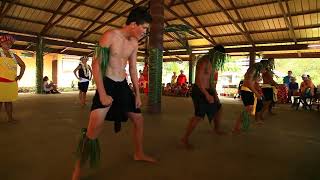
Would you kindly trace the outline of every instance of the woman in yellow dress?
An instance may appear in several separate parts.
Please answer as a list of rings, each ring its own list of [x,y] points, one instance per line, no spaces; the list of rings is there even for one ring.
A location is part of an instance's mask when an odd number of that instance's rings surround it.
[[[18,92],[18,88],[17,81],[21,79],[24,73],[25,69],[25,65],[21,58],[15,54],[10,50],[15,41],[13,37],[9,35],[1,35],[0,38],[0,42],[1,46],[0,51],[0,110],[1,112],[2,104],[4,104],[8,119],[9,122],[15,122],[17,121],[13,119],[12,113],[13,111],[13,107],[12,102],[16,100],[17,98]],[[21,66],[20,67],[20,72],[18,76],[17,75],[17,65]]]

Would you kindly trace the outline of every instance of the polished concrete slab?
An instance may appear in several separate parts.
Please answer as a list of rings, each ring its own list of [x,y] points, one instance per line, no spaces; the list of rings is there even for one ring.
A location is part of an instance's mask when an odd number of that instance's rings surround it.
[[[145,121],[145,151],[159,159],[159,163],[155,165],[132,161],[132,154],[133,150],[131,132],[131,122],[124,124],[121,132],[117,134],[113,133],[112,123],[106,121],[104,131],[100,137],[102,149],[102,159],[101,166],[94,170],[86,169],[83,180],[97,180],[112,179],[116,180],[135,179],[158,180],[174,180],[178,179],[191,180],[206,180],[217,179],[221,180],[236,179],[246,180],[251,179],[268,180],[272,179],[291,180],[320,180],[320,112],[315,111],[293,110],[287,105],[278,105],[275,110],[277,116],[268,117],[264,126],[252,126],[249,132],[236,136],[232,135],[220,136],[210,134],[207,120],[202,122],[191,137],[191,141],[195,146],[195,150],[189,151],[181,148],[178,144],[179,139],[183,133],[188,120],[193,114],[193,109],[191,98],[174,97],[163,97],[163,112],[159,114],[152,114],[144,113]],[[17,124],[6,124],[3,108],[0,117],[0,180],[61,180],[70,179],[75,158],[74,153],[80,129],[87,126],[89,111],[90,107],[80,108],[77,98],[77,93],[65,93],[56,95],[46,95],[20,94],[18,102],[14,102],[15,118],[21,121]],[[233,99],[222,99],[224,110],[224,119],[222,126],[224,130],[230,131],[234,120],[242,108],[241,102]],[[89,100],[94,93],[89,92]]]

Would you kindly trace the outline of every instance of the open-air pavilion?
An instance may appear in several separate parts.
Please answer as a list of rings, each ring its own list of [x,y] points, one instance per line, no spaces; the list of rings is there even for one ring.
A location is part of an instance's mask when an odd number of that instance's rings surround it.
[[[137,6],[149,7],[153,20],[148,36],[140,41],[138,61],[149,61],[149,96],[143,96],[145,124],[145,149],[160,160],[156,165],[133,162],[132,157],[131,124],[127,122],[120,134],[113,134],[112,123],[105,123],[105,131],[101,134],[102,162],[98,169],[87,171],[82,179],[197,179],[201,180],[212,179],[306,179],[311,180],[320,178],[318,168],[320,164],[320,134],[318,128],[320,124],[320,114],[316,111],[295,110],[285,104],[277,105],[275,109],[276,115],[268,118],[263,126],[252,126],[249,132],[236,136],[231,135],[221,136],[210,134],[208,122],[201,123],[190,139],[195,145],[194,151],[187,151],[178,145],[188,119],[194,114],[191,98],[161,96],[161,68],[163,62],[189,61],[189,79],[193,78],[195,64],[198,56],[205,53],[216,44],[223,44],[229,56],[249,56],[249,65],[253,64],[258,57],[279,59],[284,58],[319,58],[320,28],[320,0],[314,0],[41,0],[0,0],[0,34],[12,34],[16,40],[13,49],[25,61],[27,72],[19,84],[23,87],[35,87],[37,93],[19,94],[18,101],[14,102],[14,115],[20,122],[16,124],[8,124],[2,111],[0,117],[0,156],[2,160],[0,167],[0,179],[7,180],[31,179],[36,180],[70,179],[75,158],[74,153],[80,129],[87,126],[90,106],[81,108],[77,102],[77,92],[71,92],[54,95],[42,95],[42,77],[47,75],[60,86],[69,86],[71,82],[64,75],[65,60],[77,56],[92,56],[97,42],[104,32],[113,28],[119,28],[123,25],[130,10]],[[229,132],[242,107],[241,101],[225,98],[221,98],[224,109],[222,128]],[[94,92],[89,92],[90,101]]]

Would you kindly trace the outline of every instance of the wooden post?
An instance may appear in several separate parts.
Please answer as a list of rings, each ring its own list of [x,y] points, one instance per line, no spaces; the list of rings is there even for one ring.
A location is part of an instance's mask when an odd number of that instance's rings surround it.
[[[36,92],[37,94],[41,94],[43,91],[43,47],[44,49],[43,41],[42,37],[38,37],[36,53]]]
[[[153,19],[151,24],[149,44],[149,83],[148,106],[148,112],[153,113],[161,113],[161,106],[162,84],[162,73],[163,51],[163,44],[164,22],[164,8],[163,6],[164,0],[150,0],[150,12]]]
[[[256,57],[256,53],[253,51],[251,51],[250,54],[249,63],[249,67],[251,67],[255,62]]]

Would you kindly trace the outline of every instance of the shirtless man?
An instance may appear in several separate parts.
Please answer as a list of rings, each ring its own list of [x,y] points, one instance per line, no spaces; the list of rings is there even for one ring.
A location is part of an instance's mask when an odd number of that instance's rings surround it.
[[[189,137],[195,128],[202,119],[207,115],[210,122],[214,121],[214,131],[218,134],[224,134],[220,129],[221,113],[222,106],[218,98],[217,93],[215,89],[214,75],[216,70],[222,67],[226,56],[224,47],[220,45],[216,45],[208,54],[200,58],[197,63],[196,70],[195,83],[192,90],[192,98],[194,106],[195,112],[194,116],[190,120],[187,126],[186,131],[184,135],[181,140],[181,143],[187,148],[192,148],[192,146],[189,142]]]
[[[240,92],[243,103],[245,107],[245,109],[240,115],[236,121],[233,129],[233,133],[240,133],[241,131],[241,123],[242,125],[243,130],[247,129],[249,125],[249,116],[250,114],[254,115],[256,111],[254,106],[255,98],[258,100],[262,98],[262,97],[258,91],[255,86],[256,82],[259,77],[260,73],[264,73],[266,70],[267,65],[268,67],[268,62],[265,60],[261,60],[263,61],[254,64],[253,66],[249,67],[247,71],[244,76],[243,84],[241,87]]]
[[[93,76],[97,86],[97,90],[93,100],[88,127],[87,130],[83,129],[83,136],[79,144],[78,151],[79,158],[76,163],[75,168],[71,179],[76,180],[80,179],[80,172],[87,159],[91,160],[89,164],[94,166],[100,157],[99,151],[100,149],[97,137],[101,133],[105,119],[115,121],[115,132],[120,131],[121,121],[126,121],[128,117],[132,120],[133,126],[134,152],[133,159],[141,161],[154,162],[156,160],[145,154],[143,150],[143,118],[140,109],[141,104],[136,65],[138,45],[138,40],[144,36],[152,19],[146,9],[139,7],[131,11],[124,27],[120,29],[111,30],[104,33],[99,42],[99,46],[95,54],[92,65],[93,72]],[[125,67],[129,60],[129,70],[135,93],[134,95],[129,86],[126,80]]]
[[[273,111],[272,113],[272,108],[275,102],[274,99],[274,95],[276,95],[274,92],[277,85],[278,85],[273,79],[273,74],[272,70],[274,65],[274,60],[273,58],[269,58],[268,61],[269,64],[265,72],[263,73],[262,74],[263,83],[262,88],[264,96],[264,104],[262,114],[264,114],[268,109],[269,114],[274,115]]]

